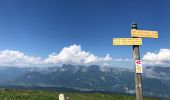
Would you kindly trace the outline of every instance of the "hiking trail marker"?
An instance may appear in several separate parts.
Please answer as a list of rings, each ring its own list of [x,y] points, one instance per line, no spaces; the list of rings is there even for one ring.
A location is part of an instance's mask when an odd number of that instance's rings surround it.
[[[136,73],[143,73],[142,65],[142,61],[140,60],[135,60]]]
[[[135,80],[136,96],[136,100],[143,100],[142,82],[142,75],[141,75],[143,72],[142,65],[142,61],[140,59],[139,46],[143,45],[142,44],[142,38],[158,38],[158,32],[156,31],[151,31],[141,30],[137,30],[137,24],[135,23],[134,22],[131,26],[131,34],[132,38],[113,38],[113,45],[116,46],[132,46],[133,48],[133,52],[134,64],[135,68],[134,66],[135,72]]]

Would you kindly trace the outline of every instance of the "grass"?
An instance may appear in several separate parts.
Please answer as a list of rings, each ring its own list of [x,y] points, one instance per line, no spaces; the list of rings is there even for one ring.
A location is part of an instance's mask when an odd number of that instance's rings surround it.
[[[58,100],[58,98],[59,92],[42,91],[36,90],[16,90],[4,89],[0,89],[0,100]],[[110,94],[94,93],[74,93],[68,92],[63,94],[66,94],[64,95],[70,97],[71,100],[135,100],[135,97],[133,96],[124,95]],[[143,99],[145,100],[158,100],[160,99],[146,97],[146,98]]]

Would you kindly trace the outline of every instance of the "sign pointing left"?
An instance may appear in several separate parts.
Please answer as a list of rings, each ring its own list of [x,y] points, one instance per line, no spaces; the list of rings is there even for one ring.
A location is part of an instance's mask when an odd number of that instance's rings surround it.
[[[124,46],[128,45],[130,46],[133,45],[142,45],[142,38],[113,38],[113,45],[121,46],[126,45]]]

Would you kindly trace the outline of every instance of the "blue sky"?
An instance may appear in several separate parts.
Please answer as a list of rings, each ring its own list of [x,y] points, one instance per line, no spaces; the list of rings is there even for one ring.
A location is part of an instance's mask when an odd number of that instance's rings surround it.
[[[72,44],[80,45],[82,50],[93,54],[99,57],[103,57],[109,54],[112,59],[116,59],[120,58],[127,59],[125,58],[132,59],[132,47],[129,46],[125,47],[116,47],[112,45],[112,38],[119,37],[130,37],[130,28],[131,23],[136,22],[138,23],[138,29],[153,30],[159,31],[159,39],[143,39],[143,45],[140,49],[142,58],[147,52],[152,52],[156,54],[162,49],[166,49],[170,48],[168,44],[170,41],[169,36],[170,38],[170,15],[169,11],[170,7],[169,5],[170,1],[166,0],[0,0],[0,51],[6,50],[17,51],[24,53],[26,55],[45,58],[54,52],[59,53],[64,47],[68,47],[74,45]],[[118,65],[121,62],[117,62]]]

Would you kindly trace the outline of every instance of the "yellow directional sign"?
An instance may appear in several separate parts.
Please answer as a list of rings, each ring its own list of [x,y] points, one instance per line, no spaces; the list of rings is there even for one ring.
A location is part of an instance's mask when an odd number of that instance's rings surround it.
[[[121,45],[119,46],[128,45],[142,45],[142,38],[113,38],[113,45],[119,45],[117,46]]]
[[[134,37],[138,37],[151,38],[158,38],[158,32],[156,31],[152,31],[140,30],[132,29],[131,32],[131,36]]]

